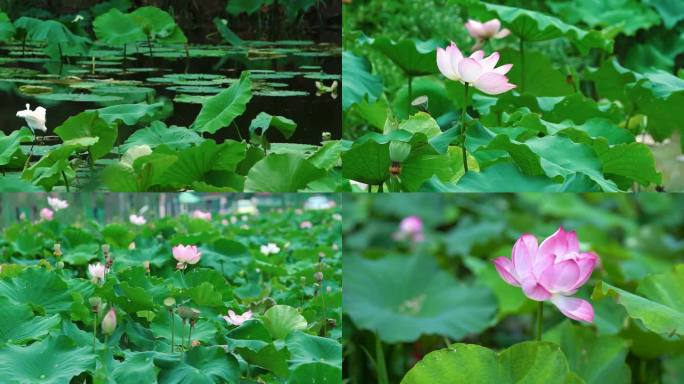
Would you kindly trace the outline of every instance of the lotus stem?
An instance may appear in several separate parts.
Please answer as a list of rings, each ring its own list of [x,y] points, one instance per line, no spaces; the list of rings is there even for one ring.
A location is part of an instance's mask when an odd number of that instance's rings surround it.
[[[63,62],[63,55],[62,50],[61,43],[56,44],[58,45],[59,52],[60,56],[60,62]]]
[[[466,124],[467,104],[468,104],[467,100],[468,96],[469,84],[466,82],[464,92],[464,99],[462,109],[461,121],[462,155],[464,170],[464,176],[468,171],[467,157],[466,144]]]
[[[543,308],[543,301],[539,301],[538,303],[537,314],[536,335],[536,341],[541,341],[542,339],[542,330]]]
[[[123,69],[124,73],[126,71],[127,57],[127,47],[125,43],[123,46]]]
[[[34,140],[31,146],[28,154],[27,159],[22,170],[22,173],[27,169],[29,164],[30,164],[30,160],[32,156],[32,152],[35,144],[36,138],[34,133]]]
[[[173,309],[169,309],[169,313],[171,317],[171,345],[172,353],[175,352],[175,316],[173,312]]]
[[[148,48],[150,56],[151,57],[153,57],[153,53],[151,47],[151,40],[149,34],[147,37]]]
[[[389,382],[386,365],[382,343],[378,335],[376,333],[376,341],[375,345],[376,349],[376,371],[378,382],[380,384],[388,384]]]
[[[407,117],[410,117],[411,113],[412,93],[412,76],[409,75],[408,78],[408,92],[407,111]]]
[[[188,337],[187,347],[188,351],[190,349],[192,344],[192,340],[191,338],[193,326],[193,322],[190,322],[189,334]]]
[[[65,172],[63,171],[62,170],[62,175],[65,185],[67,193],[68,192],[70,192],[70,189],[67,177]]]
[[[235,122],[234,120],[233,122],[233,126],[234,124],[237,133],[240,140],[241,141],[243,141],[243,138],[241,134],[238,126]]]
[[[520,94],[524,93],[525,87],[525,70],[524,45],[524,41],[521,37],[519,44],[520,56],[521,71],[520,82]]]
[[[97,336],[96,338],[97,330],[97,312],[95,311],[93,311],[93,353],[95,352],[96,348],[96,344]]]

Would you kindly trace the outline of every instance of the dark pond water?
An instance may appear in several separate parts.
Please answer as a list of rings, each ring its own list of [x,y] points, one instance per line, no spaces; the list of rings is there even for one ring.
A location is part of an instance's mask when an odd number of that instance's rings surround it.
[[[146,47],[128,48],[125,66],[121,49],[100,47],[93,50],[95,65],[93,69],[93,57],[69,57],[69,63],[61,64],[47,59],[39,47],[28,48],[24,57],[19,46],[0,46],[0,129],[7,134],[25,124],[14,115],[29,102],[33,110],[39,104],[47,109],[48,135],[67,118],[83,111],[121,103],[154,102],[165,99],[173,103],[173,112],[163,120],[169,125],[190,126],[201,109],[201,101],[221,91],[239,78],[241,71],[248,70],[252,73],[254,95],[243,115],[236,120],[243,137],[247,137],[250,122],[260,112],[284,116],[299,123],[294,136],[287,141],[275,130],[269,132],[269,139],[273,142],[320,144],[323,132],[329,132],[335,139],[341,137],[341,83],[338,88],[338,98],[333,98],[330,93],[316,95],[316,80],[330,86],[335,79],[340,83],[341,63],[339,47],[333,44],[318,44],[308,41],[286,41],[274,43],[254,42],[244,48],[221,46],[190,46],[188,59],[183,47],[155,46],[151,57]],[[234,127],[226,127],[211,137],[218,141],[240,138]],[[121,141],[126,139],[136,128],[120,126]],[[32,95],[36,90],[44,91],[52,89],[49,93]]]

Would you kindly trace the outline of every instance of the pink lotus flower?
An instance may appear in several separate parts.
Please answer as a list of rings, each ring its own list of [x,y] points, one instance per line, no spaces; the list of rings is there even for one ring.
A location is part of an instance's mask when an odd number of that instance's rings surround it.
[[[479,49],[484,41],[494,38],[495,39],[500,39],[509,35],[511,31],[507,29],[501,29],[501,22],[497,19],[493,19],[483,23],[475,20],[469,19],[465,26],[471,36],[476,39],[476,42],[472,49],[475,50]]]
[[[54,211],[58,211],[62,209],[66,209],[69,206],[67,201],[59,199],[60,198],[47,197],[48,204]]]
[[[209,212],[198,210],[194,210],[191,217],[209,221],[212,219],[212,214]]]
[[[135,225],[141,226],[146,224],[146,220],[143,216],[139,215],[131,214],[129,217],[130,224],[131,223]]]
[[[508,91],[516,87],[514,84],[510,84],[505,74],[509,72],[513,64],[506,64],[499,67],[495,68],[500,56],[498,52],[494,52],[489,56],[485,58],[482,50],[477,51],[466,58],[453,41],[450,46],[445,49],[437,48],[437,64],[440,71],[447,78],[454,81],[458,81],[472,85],[483,92],[492,95],[500,94]]]
[[[309,221],[304,221],[300,223],[300,228],[303,229],[308,229],[312,228],[312,223]]]
[[[117,324],[117,319],[115,310],[112,307],[108,312],[103,318],[101,328],[103,333],[107,335],[111,335],[116,328]]]
[[[48,208],[43,208],[40,212],[40,218],[46,221],[52,221],[54,216],[54,211]]]
[[[197,247],[193,245],[185,246],[181,244],[172,248],[173,257],[178,261],[177,265],[177,269],[185,269],[188,263],[189,264],[193,265],[200,261],[201,254],[202,253],[198,251]]]
[[[400,223],[399,230],[394,236],[396,240],[403,240],[408,239],[414,242],[422,242],[424,239],[423,227],[423,223],[421,219],[417,216],[408,216],[403,219]]]
[[[93,283],[97,283],[103,281],[104,281],[107,270],[104,264],[98,263],[94,264],[90,264],[88,267],[88,271],[91,277],[91,279]]]
[[[585,300],[568,296],[574,295],[580,287],[586,283],[598,261],[598,256],[590,252],[586,253],[580,252],[576,232],[567,232],[561,227],[552,235],[546,239],[538,246],[536,237],[529,234],[523,234],[514,245],[512,252],[512,260],[505,257],[499,257],[493,260],[495,266],[502,279],[514,286],[520,286],[527,297],[536,301],[550,301],[566,316],[572,319],[592,323],[594,316],[593,306]]]
[[[224,320],[230,324],[232,325],[239,326],[241,325],[248,320],[252,319],[252,314],[251,310],[246,311],[246,312],[241,315],[237,315],[233,310],[229,310],[228,312],[228,316],[223,316]]]

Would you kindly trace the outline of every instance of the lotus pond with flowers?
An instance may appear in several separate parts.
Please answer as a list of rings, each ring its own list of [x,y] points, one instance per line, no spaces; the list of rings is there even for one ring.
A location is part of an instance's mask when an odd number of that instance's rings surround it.
[[[684,73],[681,60],[684,49],[684,7],[681,2],[650,0],[554,0],[533,2],[517,0],[486,2],[476,0],[380,1],[350,1],[344,8],[343,98],[345,151],[342,155],[342,174],[353,181],[355,191],[440,191],[445,192],[564,191],[684,191],[683,116],[678,110],[684,103]]]
[[[473,194],[417,194],[347,195],[344,200],[344,350],[345,378],[350,383],[366,383],[371,378],[381,384],[522,383],[646,384],[651,383],[676,384],[684,379],[684,216],[681,209],[684,197],[674,194],[642,193],[637,195],[524,193],[515,195]]]
[[[101,209],[93,216],[85,202],[91,197],[66,194],[37,202],[36,197],[3,195],[3,206],[17,213],[12,223],[5,222],[0,237],[0,376],[3,383],[341,383],[341,220],[336,208],[272,201],[248,213],[194,209],[172,217],[135,205],[130,212],[104,222]],[[112,195],[100,195],[95,199],[110,204],[119,198]]]
[[[273,6],[282,19],[260,15],[258,31],[232,31],[230,22],[242,23],[256,17],[248,4],[225,3],[209,26],[187,21],[182,28],[179,15],[195,10],[189,2],[178,2],[175,12],[151,6],[135,8],[129,0],[104,2],[71,13],[55,14],[30,8],[30,1],[0,11],[0,191],[68,191],[101,189],[128,192],[194,190],[199,192],[336,190],[336,179],[325,177],[337,166],[341,119],[339,91],[340,71],[339,32],[307,32],[312,19],[318,24],[326,20],[321,13],[329,6],[323,0]],[[267,33],[270,26],[288,31],[277,35]]]

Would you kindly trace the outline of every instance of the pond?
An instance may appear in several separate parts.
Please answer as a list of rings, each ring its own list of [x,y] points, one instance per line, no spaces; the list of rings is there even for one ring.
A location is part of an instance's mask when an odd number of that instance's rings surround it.
[[[15,117],[17,111],[23,109],[28,102],[33,109],[39,104],[47,109],[47,136],[53,135],[52,130],[68,118],[88,109],[94,109],[122,103],[155,102],[164,101],[168,110],[164,120],[167,125],[190,126],[201,109],[201,103],[238,80],[242,71],[250,71],[254,89],[254,94],[246,112],[236,120],[240,133],[233,128],[225,128],[213,135],[206,136],[219,142],[248,136],[249,122],[260,112],[287,117],[298,123],[298,129],[287,141],[276,131],[268,132],[271,141],[318,145],[324,132],[329,132],[333,138],[341,137],[341,117],[340,100],[336,93],[317,93],[317,80],[328,86],[340,79],[341,64],[339,47],[329,43],[316,43],[305,40],[271,42],[259,41],[246,41],[244,46],[204,45],[178,46],[129,47],[125,57],[122,49],[94,45],[89,57],[71,57],[64,64],[44,56],[40,47],[17,44],[0,46],[0,128],[7,134],[25,125],[24,121]],[[122,143],[136,128],[121,126],[119,139]]]

